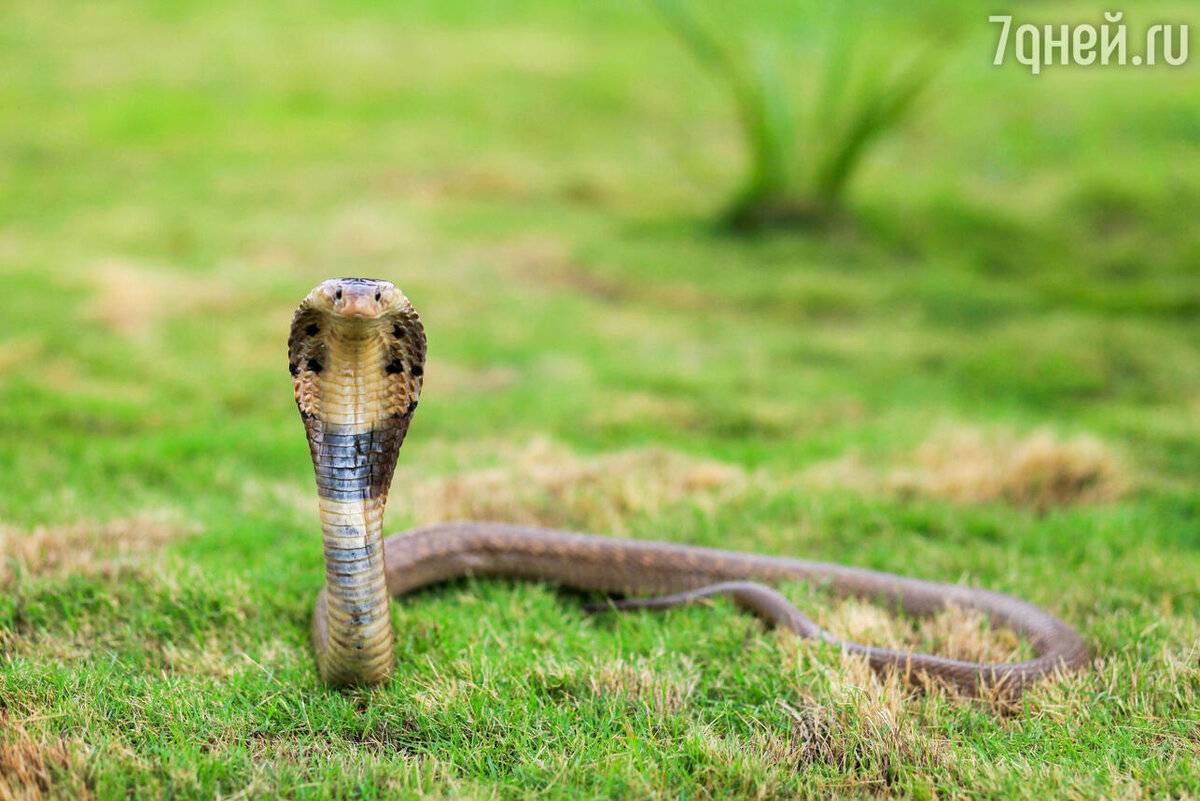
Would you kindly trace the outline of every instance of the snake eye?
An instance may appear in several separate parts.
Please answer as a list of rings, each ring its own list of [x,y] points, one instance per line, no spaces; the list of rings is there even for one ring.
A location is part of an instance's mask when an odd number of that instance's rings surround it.
[[[343,295],[343,290],[339,287],[336,291],[335,296],[337,300],[341,300]]]
[[[381,292],[378,288],[375,293],[375,301],[378,302],[381,300]]]

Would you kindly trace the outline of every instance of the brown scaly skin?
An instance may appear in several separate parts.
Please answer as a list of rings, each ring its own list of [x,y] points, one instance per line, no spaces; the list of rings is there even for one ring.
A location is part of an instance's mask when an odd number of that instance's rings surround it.
[[[334,684],[379,683],[388,677],[393,663],[393,641],[382,544],[382,517],[398,454],[420,394],[426,343],[419,317],[403,294],[388,282],[342,279],[323,282],[308,295],[295,314],[289,339],[289,366],[316,473],[326,562],[326,591],[314,634],[319,669],[323,678]]]
[[[374,684],[386,680],[394,662],[389,597],[462,576],[506,576],[613,594],[673,595],[601,605],[611,609],[663,608],[724,594],[766,622],[864,656],[878,670],[896,670],[918,682],[925,673],[973,693],[988,685],[1014,696],[1048,674],[1082,667],[1090,659],[1087,647],[1071,626],[1037,606],[1000,593],[826,563],[653,542],[623,540],[498,523],[472,522],[440,524],[381,538],[382,516],[399,449],[419,398],[426,346],[420,319],[403,294],[387,281],[335,278],[315,288],[296,311],[289,340],[289,364],[316,471],[326,560],[326,586],[318,596],[312,625],[319,672],[331,684]],[[984,611],[992,625],[1005,625],[1028,638],[1038,657],[1019,663],[983,664],[850,643],[821,630],[778,593],[763,584],[797,580],[818,582],[836,593],[878,601],[910,614],[932,615],[949,604]]]

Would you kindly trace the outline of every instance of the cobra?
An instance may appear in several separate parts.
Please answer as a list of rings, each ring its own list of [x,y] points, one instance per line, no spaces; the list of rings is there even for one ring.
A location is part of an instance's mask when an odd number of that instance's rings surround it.
[[[388,281],[345,278],[325,281],[311,291],[296,311],[289,336],[289,367],[316,474],[325,561],[325,584],[315,604],[312,631],[318,669],[324,680],[335,685],[376,684],[389,678],[395,658],[389,598],[459,577],[512,577],[605,594],[615,599],[589,609],[664,608],[714,595],[726,596],[767,623],[863,656],[878,670],[895,670],[919,680],[923,673],[974,693],[986,684],[1015,694],[1055,671],[1081,668],[1089,658],[1087,646],[1071,626],[1043,609],[1012,596],[968,586],[945,584],[841,565],[656,542],[627,540],[491,522],[468,521],[433,525],[382,538],[383,516],[397,457],[420,397],[427,342],[420,317],[404,294]],[[1027,639],[1037,656],[1027,661],[986,664],[852,643],[820,629],[771,586],[794,581],[815,582],[836,594],[857,596],[912,615],[931,615],[951,605],[982,611],[992,626],[1008,626]]]

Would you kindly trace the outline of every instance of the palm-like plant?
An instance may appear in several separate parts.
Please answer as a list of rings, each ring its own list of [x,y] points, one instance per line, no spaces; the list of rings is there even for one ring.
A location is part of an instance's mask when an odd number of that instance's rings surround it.
[[[751,159],[746,180],[724,217],[734,227],[751,228],[766,225],[821,225],[837,216],[849,180],[874,141],[903,121],[936,73],[940,62],[931,48],[901,64],[891,65],[867,58],[865,48],[856,48],[854,29],[842,11],[829,27],[830,39],[826,64],[801,88],[787,84],[778,56],[764,47],[749,52],[723,41],[681,0],[649,0],[700,63],[728,85]],[[800,102],[801,95],[808,95],[808,103]]]

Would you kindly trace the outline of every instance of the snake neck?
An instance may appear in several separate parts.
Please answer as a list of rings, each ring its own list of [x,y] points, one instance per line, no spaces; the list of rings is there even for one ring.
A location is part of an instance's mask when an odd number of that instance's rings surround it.
[[[385,391],[386,345],[379,337],[357,330],[340,330],[336,325],[330,329],[322,378],[322,413],[312,437],[326,567],[328,641],[318,662],[324,679],[334,684],[375,683],[387,677],[393,664],[393,639],[384,567],[382,521],[398,443],[394,442],[394,428],[381,401]]]
[[[378,683],[389,675],[393,661],[393,639],[390,616],[390,604],[386,586],[382,532],[383,504],[345,503],[322,499],[321,512],[325,562],[327,619],[328,626],[326,643],[318,643],[319,668],[324,680],[334,684]]]

